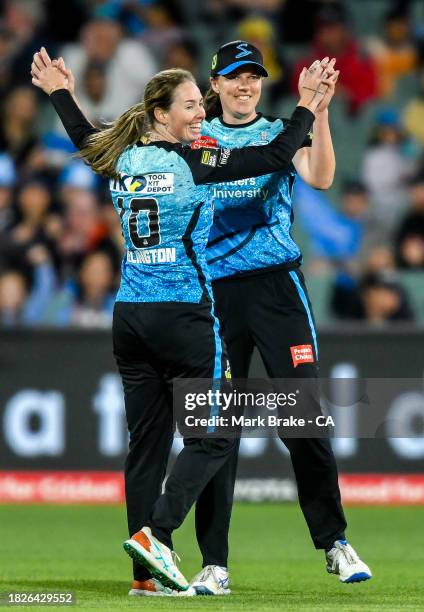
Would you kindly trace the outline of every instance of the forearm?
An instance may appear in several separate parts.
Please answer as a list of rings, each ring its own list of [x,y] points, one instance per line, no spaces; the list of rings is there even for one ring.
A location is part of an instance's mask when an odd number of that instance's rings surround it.
[[[67,89],[57,89],[50,95],[50,99],[69,136],[76,148],[81,149],[84,145],[88,137],[98,131],[85,117],[75,99]]]
[[[328,189],[332,184],[334,178],[336,165],[335,156],[328,118],[328,111],[326,110],[320,113],[317,113],[314,125],[312,143],[309,153],[309,183],[313,186],[320,189]]]
[[[197,165],[190,163],[189,155],[199,157],[199,151],[188,151],[188,162],[191,167],[194,179],[197,184],[227,181],[259,176],[281,170],[291,162],[296,152],[304,141],[314,121],[314,114],[306,108],[297,107],[284,131],[279,134],[272,142],[262,146],[251,146],[229,150],[224,148],[216,151],[213,166],[207,166],[203,160]]]

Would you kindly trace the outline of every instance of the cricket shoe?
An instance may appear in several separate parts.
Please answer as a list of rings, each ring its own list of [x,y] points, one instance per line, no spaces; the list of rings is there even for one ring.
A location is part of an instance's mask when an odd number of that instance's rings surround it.
[[[175,552],[163,544],[153,536],[149,527],[143,527],[142,529],[125,541],[123,545],[124,549],[134,561],[146,568],[163,586],[179,591],[183,591],[187,590],[189,583],[177,567],[175,559],[178,558]]]
[[[346,540],[338,540],[334,542],[332,549],[326,552],[327,572],[339,575],[339,580],[344,583],[354,583],[364,581],[371,579],[372,575],[370,568],[361,560],[355,550],[350,546]]]
[[[185,591],[180,593],[180,596],[217,596],[228,595],[232,592],[229,588],[229,573],[227,568],[214,565],[208,565],[202,569],[202,571],[196,575],[190,583],[189,588]]]
[[[155,578],[151,578],[143,581],[133,580],[131,588],[128,593],[128,595],[133,596],[174,596],[178,594],[178,592],[169,588],[165,586]]]

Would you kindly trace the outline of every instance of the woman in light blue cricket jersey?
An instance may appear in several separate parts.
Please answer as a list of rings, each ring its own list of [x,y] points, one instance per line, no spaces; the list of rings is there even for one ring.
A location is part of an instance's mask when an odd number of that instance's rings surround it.
[[[189,585],[174,563],[171,534],[179,526],[206,485],[234,453],[237,441],[224,437],[187,437],[166,483],[164,493],[160,494],[173,435],[172,382],[180,378],[212,379],[225,389],[227,361],[214,311],[205,252],[207,240],[212,221],[212,207],[208,184],[221,180],[236,180],[286,168],[311,128],[317,106],[333,83],[320,65],[309,72],[305,69],[301,76],[302,94],[287,129],[266,146],[228,150],[207,142],[192,144],[198,137],[205,114],[202,97],[191,73],[177,69],[160,72],[147,84],[143,102],[133,106],[104,131],[94,128],[83,115],[72,95],[72,76],[59,61],[53,64],[44,48],[34,58],[32,66],[33,83],[46,92],[73,142],[86,162],[97,172],[109,177],[112,199],[121,223],[126,249],[122,264],[121,284],[115,304],[113,328],[114,351],[123,383],[126,414],[130,436],[129,451],[125,467],[126,499],[130,537],[123,547],[136,562],[132,594],[170,594],[170,588],[185,591]],[[218,578],[220,588],[227,593],[228,577],[224,571]],[[216,538],[221,539],[218,526]]]
[[[207,250],[207,260],[212,278],[217,313],[221,322],[229,356],[233,379],[247,379],[254,346],[258,349],[269,377],[275,379],[314,378],[318,376],[318,347],[313,315],[301,269],[301,252],[290,233],[293,220],[292,192],[297,172],[312,188],[327,189],[332,185],[335,169],[335,159],[328,120],[328,105],[333,92],[329,90],[316,110],[312,137],[305,139],[289,167],[278,172],[250,179],[222,183],[213,187],[215,214]],[[266,145],[287,128],[287,120],[264,116],[255,109],[260,100],[262,83],[267,74],[260,51],[248,42],[238,40],[222,46],[212,58],[211,88],[204,98],[208,121],[203,123],[202,134],[215,139],[219,145],[231,148],[256,144]],[[290,453],[298,488],[299,501],[315,546],[326,551],[327,572],[339,574],[341,582],[357,582],[371,578],[371,572],[345,540],[346,523],[341,503],[336,462],[328,439],[281,438]],[[196,518],[200,528],[208,516],[208,529],[201,543],[204,556],[211,549],[224,546],[210,537],[215,533],[214,522],[219,523],[222,539],[228,533],[237,460],[237,450],[232,458],[206,487],[196,505]],[[327,73],[337,79],[334,59],[326,58],[320,63]],[[208,578],[200,573],[194,584],[200,585]],[[318,69],[318,63],[309,69]]]

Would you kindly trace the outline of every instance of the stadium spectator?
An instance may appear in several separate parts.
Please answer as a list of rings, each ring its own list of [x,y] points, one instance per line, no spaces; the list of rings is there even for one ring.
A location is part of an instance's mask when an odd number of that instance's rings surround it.
[[[53,251],[53,244],[57,236],[60,225],[60,220],[57,215],[52,212],[52,194],[48,186],[41,176],[33,176],[20,185],[17,197],[17,208],[19,219],[11,233],[13,241],[17,244],[26,249],[35,244],[43,244],[49,251]]]
[[[292,78],[292,89],[294,93],[299,74],[303,67],[310,64],[313,58],[327,56],[337,58],[337,66],[341,74],[338,86],[340,92],[346,99],[350,115],[357,115],[365,104],[376,97],[377,91],[376,71],[369,57],[365,55],[351,32],[347,13],[342,5],[334,4],[323,9],[318,14],[314,43],[310,54],[296,62]]]
[[[7,154],[0,154],[0,235],[5,234],[11,228],[15,221],[16,214],[13,204],[13,189],[16,182],[16,172],[13,162]]]
[[[42,40],[46,41],[48,38],[44,28],[45,16],[45,8],[43,2],[31,0],[6,0],[3,4],[4,11],[3,15],[4,19],[4,24],[12,38],[11,53],[9,60],[9,85],[13,87],[20,85],[28,84],[28,65],[31,63],[33,54],[40,46]]]
[[[62,192],[62,198],[64,205],[64,229],[58,241],[58,248],[61,259],[64,278],[75,279],[81,262],[85,255],[96,250],[102,249],[110,253],[114,260],[118,257],[117,250],[108,235],[108,229],[102,214],[97,193],[92,190],[69,185]]]
[[[112,317],[116,291],[115,272],[113,263],[109,255],[103,251],[95,251],[86,255],[82,261],[77,280],[66,282],[62,290],[56,294],[46,309],[44,321],[50,324],[62,326],[97,327],[111,328]]]
[[[371,277],[372,278],[387,275],[393,275],[395,271],[395,264],[394,255],[392,249],[386,245],[380,244],[371,248],[361,270],[356,266],[345,264],[339,265],[330,294],[330,306],[331,310],[336,317],[340,319],[361,319],[364,315],[364,311],[360,292],[361,278]]]
[[[412,178],[409,184],[409,194],[411,207],[402,220],[395,236],[396,257],[397,263],[400,268],[411,269],[424,269],[424,173],[421,173]]]
[[[281,100],[282,96],[287,95],[290,90],[290,73],[288,64],[282,55],[278,45],[278,41],[273,24],[270,19],[257,16],[252,16],[245,19],[239,23],[237,30],[237,38],[248,41],[260,50],[264,59],[264,64],[267,66],[268,76],[263,82],[263,87],[264,91],[267,95],[267,105],[271,112]]]
[[[9,261],[9,266],[3,268],[0,274],[0,323],[5,326],[24,325],[36,325],[41,323],[48,304],[52,298],[56,283],[56,279],[53,266],[50,259],[48,251],[41,245],[34,245],[24,256],[16,249],[16,258],[13,264]],[[7,258],[2,257],[3,264]]]
[[[368,147],[363,156],[362,169],[362,178],[369,192],[373,203],[375,214],[380,224],[382,230],[388,236],[393,229],[399,214],[406,204],[406,181],[413,174],[415,167],[414,152],[409,145],[409,141],[407,135],[401,126],[398,113],[393,108],[386,108],[378,111]]]
[[[193,39],[186,36],[174,42],[167,49],[163,61],[163,68],[166,69],[174,67],[178,67],[189,71],[194,75],[199,85],[199,89],[204,93],[207,89],[209,84],[201,77],[199,64],[200,62],[200,56],[199,47]]]
[[[424,145],[424,68],[421,68],[419,72],[419,91],[416,96],[410,99],[403,111],[402,117],[404,125],[410,136],[416,140],[422,148]]]
[[[366,45],[375,65],[378,82],[378,97],[389,97],[395,92],[396,86],[400,78],[414,71],[418,63],[417,51],[411,33],[411,26],[407,6],[403,5],[390,10],[384,17],[383,35],[370,37]]]
[[[80,43],[67,45],[62,50],[67,65],[73,72],[78,85],[82,82],[85,69],[92,61],[104,66],[106,82],[103,111],[107,118],[114,118],[129,106],[138,100],[147,82],[157,69],[156,63],[147,48],[139,41],[124,38],[121,27],[118,22],[105,19],[93,19],[86,24],[81,31]],[[79,88],[77,92],[79,97],[81,92]]]
[[[39,164],[39,155],[40,151],[39,144],[36,132],[36,121],[38,108],[37,103],[37,98],[33,90],[27,86],[22,86],[11,90],[4,102],[0,124],[0,151],[7,151],[9,155],[13,158],[18,170],[24,171],[23,165],[27,169],[30,167],[36,168]]]
[[[407,294],[394,275],[389,273],[381,273],[379,274],[368,274],[360,281],[360,319],[365,320],[371,324],[382,324],[389,321],[412,321],[414,317]]]
[[[183,37],[183,31],[175,22],[168,5],[163,3],[152,3],[152,5],[143,8],[143,13],[145,20],[144,28],[138,39],[146,46],[163,67],[164,55],[167,53],[170,46],[177,43]],[[169,67],[179,67],[178,62]]]

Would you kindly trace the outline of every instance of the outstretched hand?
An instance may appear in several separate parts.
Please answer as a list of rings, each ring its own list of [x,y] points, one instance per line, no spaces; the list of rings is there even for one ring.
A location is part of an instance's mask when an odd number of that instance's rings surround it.
[[[66,68],[63,58],[52,61],[44,47],[42,47],[39,52],[35,53],[33,57],[33,61],[31,67],[32,83],[49,95],[58,89],[68,89],[72,95],[74,94],[75,82],[72,72]]]
[[[335,92],[335,86],[339,77],[340,71],[334,69],[336,59],[332,57],[331,62],[327,56],[322,60],[313,62],[309,68],[304,68],[300,74],[298,83],[299,93],[301,97],[310,92],[317,106],[315,112],[317,114],[321,113],[327,109],[332,98]],[[318,78],[318,85],[316,83]]]

